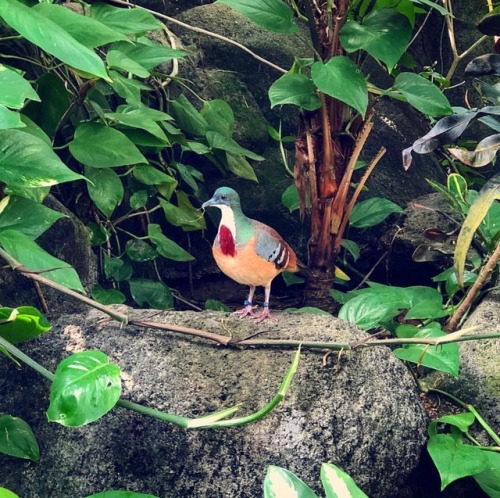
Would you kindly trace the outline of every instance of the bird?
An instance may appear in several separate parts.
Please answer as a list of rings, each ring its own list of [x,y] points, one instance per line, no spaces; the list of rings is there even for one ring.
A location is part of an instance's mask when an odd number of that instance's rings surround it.
[[[237,311],[241,318],[249,315],[258,322],[268,319],[275,320],[269,309],[271,286],[273,279],[283,271],[294,272],[299,271],[302,265],[290,245],[272,228],[265,224],[253,219],[248,218],[242,211],[239,194],[233,189],[228,187],[220,187],[214,193],[212,198],[202,204],[202,210],[212,206],[220,209],[222,215],[219,225],[217,234],[212,247],[213,256],[218,266],[223,273],[240,284],[249,285],[248,297],[244,302],[244,308]],[[258,314],[253,313],[253,298],[257,286],[264,287],[265,295],[262,312]]]

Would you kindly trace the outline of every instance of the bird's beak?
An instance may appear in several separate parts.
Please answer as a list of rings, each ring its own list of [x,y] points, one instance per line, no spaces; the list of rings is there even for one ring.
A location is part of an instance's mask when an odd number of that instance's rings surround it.
[[[214,199],[215,198],[212,198],[202,204],[201,208],[204,209],[207,207],[209,207],[215,205],[216,203]]]

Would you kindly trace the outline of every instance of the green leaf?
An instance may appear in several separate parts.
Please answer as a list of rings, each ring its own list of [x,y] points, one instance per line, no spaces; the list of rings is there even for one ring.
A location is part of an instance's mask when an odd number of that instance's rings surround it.
[[[207,123],[210,129],[219,133],[227,137],[231,137],[233,131],[234,121],[234,114],[230,105],[226,101],[219,99],[215,99],[210,101],[206,101],[201,109],[200,113]]]
[[[6,488],[0,487],[0,498],[19,498],[19,496]]]
[[[484,451],[490,461],[489,465],[490,469],[474,475],[473,477],[484,492],[491,498],[500,498],[500,454],[487,451]]]
[[[285,271],[281,273],[281,275],[286,286],[289,286],[297,284],[301,284],[305,282],[305,278],[299,277],[294,273],[293,273]]]
[[[116,207],[122,202],[124,194],[124,188],[120,178],[112,169],[97,169],[86,166],[85,173],[88,180],[93,183],[88,183],[87,187],[89,195],[100,211],[109,219]]]
[[[405,211],[396,204],[389,200],[384,198],[375,197],[357,203],[352,210],[349,220],[351,226],[357,228],[367,228],[378,224],[385,220],[391,213],[402,213]]]
[[[300,208],[300,200],[297,188],[295,184],[291,184],[286,188],[281,197],[281,201],[284,206],[289,209],[290,213]]]
[[[427,449],[439,473],[441,480],[441,491],[452,482],[460,478],[478,474],[488,469],[489,465],[489,460],[484,451],[477,447],[464,444],[461,440],[457,440],[450,435],[446,434],[437,434],[429,439]]]
[[[360,249],[359,245],[355,242],[351,240],[347,239],[343,239],[341,243],[342,247],[349,253],[350,253],[354,260],[355,261],[359,260],[360,254]]]
[[[149,194],[147,190],[141,190],[136,192],[135,192],[130,196],[129,203],[131,208],[135,210],[141,209],[141,208],[145,207],[147,203],[149,198]]]
[[[141,129],[156,137],[165,144],[169,143],[168,139],[162,129],[157,123],[157,122],[140,109],[131,108],[126,111],[105,114],[106,118],[113,120],[128,127]]]
[[[160,198],[160,203],[163,209],[166,218],[172,225],[183,228],[185,231],[204,228],[204,223],[203,218],[199,212],[195,212],[192,207],[187,209],[183,206],[177,206]]]
[[[107,228],[100,224],[94,223],[89,223],[87,227],[90,233],[90,240],[92,246],[97,246],[103,244],[109,240],[111,234]]]
[[[123,293],[116,289],[105,289],[97,284],[92,290],[92,298],[96,301],[102,304],[107,305],[118,304],[122,304],[126,301],[126,297]]]
[[[130,105],[139,106],[141,105],[141,91],[151,91],[150,87],[142,82],[135,79],[129,79],[115,71],[110,71],[110,75],[113,80],[111,84],[112,88],[118,95],[126,100]]]
[[[227,169],[232,173],[241,178],[257,182],[258,184],[258,179],[255,172],[253,168],[244,157],[240,155],[227,152],[226,155],[227,165]]]
[[[64,286],[85,293],[77,273],[70,265],[61,260],[52,256],[45,251],[26,235],[20,232],[13,230],[4,230],[0,232],[0,244],[8,254],[23,264],[27,269],[35,271],[43,271],[43,276]],[[58,269],[52,270],[54,268]]]
[[[432,436],[437,434],[437,430],[438,424],[446,424],[451,425],[458,428],[462,432],[466,433],[471,425],[473,424],[476,418],[472,412],[465,412],[455,415],[448,415],[442,416],[432,421],[429,428],[429,435]]]
[[[412,35],[412,27],[407,17],[401,14],[395,9],[374,9],[364,17],[361,24],[353,20],[347,20],[340,32],[340,40],[342,45],[347,52],[352,52],[362,49],[369,53],[374,58],[383,62],[387,65],[388,71],[391,72],[394,66],[405,52]]]
[[[115,43],[112,48],[118,50],[140,65],[145,69],[150,70],[162,63],[170,60],[183,57],[187,54],[186,52],[155,44],[150,45],[136,42],[135,44],[127,43]]]
[[[170,110],[177,124],[183,131],[189,135],[197,137],[204,137],[209,129],[209,125],[202,115],[184,95],[180,95],[177,99],[170,102]]]
[[[26,80],[17,72],[8,68],[2,64],[0,64],[0,104],[15,109],[21,109],[24,105],[26,99],[40,101],[40,98],[29,82]]]
[[[194,259],[191,255],[175,242],[163,235],[160,225],[156,224],[148,224],[148,235],[151,241],[156,245],[156,249],[163,257],[177,261],[191,261]]]
[[[272,108],[278,105],[289,104],[293,104],[310,111],[321,108],[321,101],[316,94],[314,85],[311,79],[303,74],[293,74],[287,73],[274,82],[269,89],[268,93]]]
[[[23,188],[44,187],[55,185],[59,183],[84,179],[84,177],[72,171],[63,163],[46,142],[39,138],[18,130],[0,130],[0,142],[2,146],[0,150],[0,180],[10,186]]]
[[[43,132],[52,138],[62,118],[70,106],[72,97],[64,83],[59,77],[52,73],[45,73],[36,80],[36,85],[38,94],[42,102],[29,102],[23,111],[27,115],[42,128]],[[52,146],[50,138],[47,143]],[[37,135],[45,140],[45,137]]]
[[[29,459],[35,461],[39,461],[40,455],[39,448],[34,434],[30,426],[22,419],[8,415],[4,415],[0,417],[0,452],[12,456],[25,459]],[[0,489],[0,497],[1,495],[1,488]]]
[[[50,330],[52,327],[44,315],[34,308],[29,306],[22,306],[14,309],[6,307],[0,309],[0,336],[7,340],[14,345],[28,340],[38,336]]]
[[[162,282],[144,279],[130,279],[129,282],[131,295],[135,302],[140,306],[144,306],[148,305],[152,308],[157,309],[169,309],[173,308],[173,297],[169,288]]]
[[[106,278],[112,278],[117,281],[122,281],[130,279],[133,273],[133,269],[128,259],[120,258],[116,258],[105,255],[104,258],[104,267]]]
[[[10,129],[17,128],[24,128],[25,124],[21,120],[21,116],[18,112],[12,111],[0,104],[0,130]]]
[[[127,241],[125,248],[126,253],[132,261],[142,262],[149,261],[156,259],[158,255],[157,251],[146,242],[140,239],[135,239]]]
[[[359,67],[346,56],[334,56],[325,64],[319,61],[314,63],[311,70],[311,76],[313,81],[319,90],[349,105],[358,111],[364,119],[368,104],[368,91],[366,81]]]
[[[110,81],[101,57],[80,43],[61,27],[35,10],[15,0],[1,0],[0,5],[0,16],[4,21],[8,25],[29,41],[72,67],[95,76]]]
[[[33,239],[37,238],[54,224],[58,220],[65,216],[61,213],[53,210],[43,205],[22,197],[12,196],[8,196],[0,201],[0,232],[6,229],[12,229],[22,233]]]
[[[90,495],[84,498],[159,498],[149,494],[145,494],[131,491],[111,490],[110,491],[106,491],[95,494]]]
[[[452,343],[438,346],[432,346],[424,344],[416,344],[406,345],[393,351],[394,355],[403,360],[447,373],[452,374],[456,379],[458,376],[460,359],[459,354],[459,349],[457,344]],[[406,337],[409,331],[413,330],[411,337],[417,338],[436,337],[443,337],[446,335],[441,329],[440,324],[436,322],[432,322],[423,328],[419,328],[407,325],[400,326],[395,330],[398,337],[401,333],[402,328]]]
[[[204,309],[207,310],[230,312],[233,310],[220,301],[213,299],[207,299],[205,303]]]
[[[43,130],[43,129],[30,119],[27,115],[21,114],[20,116],[22,121],[25,125],[22,131],[29,134],[41,139],[50,146],[52,146],[51,140]]]
[[[256,154],[249,150],[242,147],[234,140],[215,131],[208,131],[206,134],[206,138],[208,143],[211,148],[223,150],[232,154],[241,155],[257,161],[263,161],[264,159],[261,155]]]
[[[150,76],[149,71],[145,68],[132,59],[126,56],[123,52],[116,50],[110,50],[106,56],[106,61],[109,68],[113,69],[117,69],[127,73],[130,73],[137,76],[141,78],[146,78]]]
[[[249,19],[258,25],[270,31],[280,33],[296,33],[298,29],[294,21],[294,17],[293,10],[286,3],[281,0],[217,0],[216,3],[226,4],[236,10]]]
[[[75,158],[84,165],[99,168],[105,168],[142,163],[147,163],[146,159],[137,148],[123,133],[119,131],[101,124],[88,122],[80,124],[76,129],[74,139],[69,145],[70,151]]]
[[[93,3],[90,8],[90,16],[104,24],[108,27],[127,35],[142,34],[152,30],[162,29],[162,24],[152,14],[142,9],[136,8],[127,9],[115,7],[104,3]]]
[[[99,350],[76,353],[60,362],[56,370],[50,393],[50,403],[47,413],[48,421],[57,422],[66,427],[77,427],[85,425],[99,419],[113,408],[120,397],[121,391],[120,369],[117,365],[109,363],[108,356]]]
[[[430,81],[417,74],[406,72],[398,75],[395,81],[394,88],[398,90],[414,108],[427,115],[433,117],[453,114],[453,111],[448,100],[442,91],[434,84]]]
[[[271,465],[268,467],[264,482],[264,498],[318,498],[314,491],[293,473],[281,467]]]
[[[323,463],[321,467],[321,480],[326,494],[326,498],[368,498],[366,494],[358,487],[352,478],[338,467],[332,464],[327,463]]]
[[[69,8],[51,3],[42,2],[32,8],[55,23],[65,30],[77,41],[88,48],[95,48],[118,40],[128,41],[128,38],[123,34],[90,17],[79,14],[73,11]]]
[[[148,165],[141,165],[134,167],[133,173],[134,178],[145,185],[163,186],[162,193],[167,199],[171,196],[178,184],[177,180],[156,168]]]

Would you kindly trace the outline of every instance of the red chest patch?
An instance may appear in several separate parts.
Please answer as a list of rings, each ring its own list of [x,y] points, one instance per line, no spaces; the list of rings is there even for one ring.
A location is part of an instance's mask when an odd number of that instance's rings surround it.
[[[234,257],[236,255],[236,251],[234,239],[232,234],[229,228],[224,225],[222,225],[219,230],[219,243],[222,254],[228,256]]]

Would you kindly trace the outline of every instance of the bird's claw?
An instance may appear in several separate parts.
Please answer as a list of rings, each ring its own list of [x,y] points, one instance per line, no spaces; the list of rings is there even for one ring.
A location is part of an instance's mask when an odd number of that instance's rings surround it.
[[[261,313],[257,315],[252,313],[252,318],[256,321],[254,322],[258,323],[262,322],[264,319],[268,318],[272,321],[276,321],[277,319],[272,315],[271,314],[269,310],[269,307],[266,306]]]
[[[240,319],[241,319],[246,316],[250,316],[253,317],[257,316],[253,313],[253,306],[251,305],[246,305],[245,307],[241,309],[234,312],[234,314],[239,315],[240,315]]]

